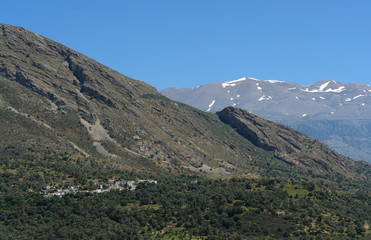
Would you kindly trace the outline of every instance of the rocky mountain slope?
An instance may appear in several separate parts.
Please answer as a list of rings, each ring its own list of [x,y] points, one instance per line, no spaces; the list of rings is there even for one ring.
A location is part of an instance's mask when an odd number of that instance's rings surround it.
[[[226,82],[216,82],[197,87],[186,89],[169,88],[162,91],[164,95],[170,98],[196,107],[204,111],[213,112],[219,111],[228,106],[234,106],[245,109],[261,117],[285,124],[309,135],[323,142],[340,153],[358,160],[371,161],[371,86],[362,84],[344,84],[331,80],[324,80],[304,87],[298,84],[274,80],[260,80],[252,78],[242,78],[237,80]]]
[[[194,108],[171,100],[156,91],[152,86],[125,76],[77,52],[46,38],[19,27],[0,25],[0,124],[5,127],[0,128],[0,147],[2,168],[16,171],[21,165],[39,168],[41,172],[72,171],[61,167],[60,163],[65,162],[65,166],[83,166],[88,161],[92,167],[102,163],[104,167],[120,169],[178,174],[205,173],[211,176],[276,174],[281,175],[308,170],[328,173],[337,172],[344,176],[356,177],[358,163],[346,158],[332,159],[333,153],[324,151],[320,158],[314,160],[319,162],[314,166],[305,158],[296,160],[301,164],[292,164],[293,160],[288,160],[274,153],[273,149],[255,145],[251,140],[240,135],[232,128],[220,121],[217,115],[201,111]]]
[[[274,156],[290,164],[307,167],[316,168],[321,171],[332,172],[343,172],[348,170],[351,162],[343,156],[336,153],[323,144],[306,135],[280,124],[267,120],[261,118],[242,109],[232,107],[228,107],[223,110],[216,113],[222,121],[228,124],[243,136],[251,141],[257,146],[270,151],[274,151]],[[341,169],[333,169],[337,168]]]

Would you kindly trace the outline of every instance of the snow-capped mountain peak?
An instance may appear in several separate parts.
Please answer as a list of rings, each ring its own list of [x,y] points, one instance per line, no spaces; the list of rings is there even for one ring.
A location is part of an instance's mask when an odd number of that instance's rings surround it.
[[[333,80],[323,80],[316,83],[310,85],[306,88],[301,89],[302,91],[314,93],[320,93],[329,92],[336,93],[340,93],[346,90],[344,84],[337,82]]]

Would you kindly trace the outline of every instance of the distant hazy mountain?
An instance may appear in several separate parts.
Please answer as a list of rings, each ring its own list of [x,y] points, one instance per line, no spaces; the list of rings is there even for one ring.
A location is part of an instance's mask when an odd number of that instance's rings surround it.
[[[357,83],[345,84],[331,80],[323,80],[308,86],[303,86],[298,84],[275,80],[260,80],[253,78],[242,78],[233,81],[225,82],[216,82],[191,88],[168,88],[161,91],[164,95],[174,100],[179,101],[209,112],[216,112],[228,106],[234,106],[245,109],[261,117],[285,124],[311,136],[323,142],[340,153],[358,160],[365,160],[371,162],[371,86]]]

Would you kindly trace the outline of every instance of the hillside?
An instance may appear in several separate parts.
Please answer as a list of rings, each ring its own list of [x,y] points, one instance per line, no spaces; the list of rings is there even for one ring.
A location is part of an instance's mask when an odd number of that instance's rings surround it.
[[[245,159],[250,153],[265,159],[266,152],[259,149],[252,149],[253,145],[225,126],[214,116],[165,98],[152,87],[140,81],[129,78],[110,69],[85,56],[57,43],[21,28],[2,25],[0,57],[1,55],[1,93],[0,97],[2,125],[7,127],[1,129],[3,138],[0,145],[3,151],[12,150],[4,155],[14,160],[13,153],[30,158],[48,157],[51,151],[62,155],[67,152],[68,158],[75,159],[79,158],[84,159],[93,158],[100,159],[112,167],[131,170],[148,169],[157,171],[188,168],[196,171],[203,163],[206,171],[208,166],[214,169],[211,173],[227,175],[242,164],[235,159]],[[240,151],[231,149],[232,145]],[[252,145],[251,149],[245,147]]]
[[[331,80],[323,80],[308,86],[303,86],[293,83],[275,80],[260,80],[252,78],[243,78],[226,82],[215,82],[192,88],[168,88],[160,91],[166,96],[174,100],[182,102],[198,108],[204,111],[213,112],[219,111],[228,106],[235,106],[249,111],[261,117],[284,124],[319,140],[339,153],[357,160],[371,161],[371,112],[369,107],[371,102],[371,86],[363,84],[345,84]]]
[[[22,28],[1,24],[0,29],[0,172],[0,239],[7,239],[218,239],[251,239],[272,238],[277,239],[366,238],[370,236],[370,186],[371,166],[364,162],[357,162],[337,154],[315,140],[284,126],[262,119],[238,108],[228,108],[217,114],[209,113],[166,98],[150,85],[123,75],[65,46]],[[121,182],[126,188],[114,188],[113,183]],[[128,186],[131,181],[137,184],[134,189]]]

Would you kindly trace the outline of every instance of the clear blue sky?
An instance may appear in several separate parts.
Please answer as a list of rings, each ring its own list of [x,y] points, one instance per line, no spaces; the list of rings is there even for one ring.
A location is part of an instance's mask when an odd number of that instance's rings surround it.
[[[248,76],[263,79],[275,79],[307,85],[325,79],[332,79],[344,83],[357,82],[371,85],[371,0],[222,0],[112,0],[108,1],[94,0],[22,0],[2,0],[0,22],[24,27],[68,46],[130,77],[142,80],[156,87],[160,90],[167,87],[190,87],[216,81],[226,81]]]

